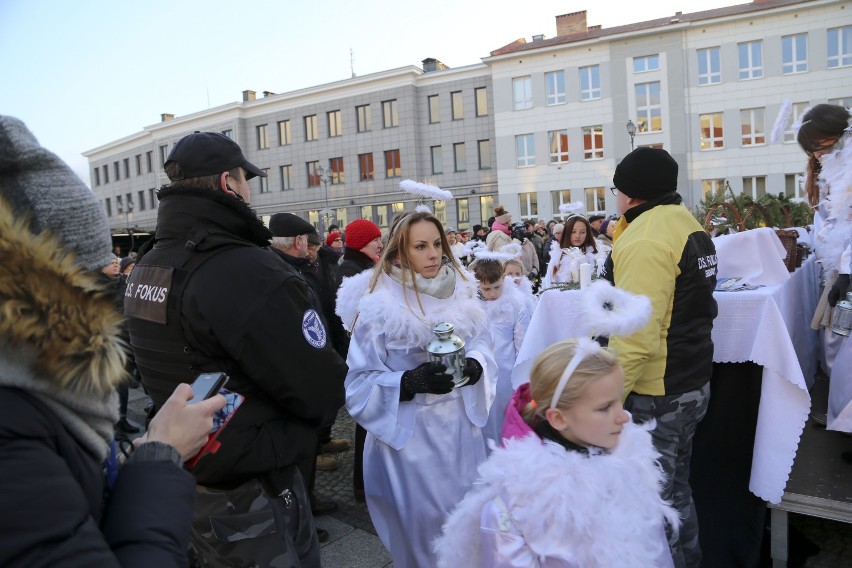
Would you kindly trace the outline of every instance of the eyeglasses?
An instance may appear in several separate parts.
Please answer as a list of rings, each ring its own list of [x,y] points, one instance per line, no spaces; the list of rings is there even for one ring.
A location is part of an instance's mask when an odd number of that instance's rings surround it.
[[[337,238],[332,241],[334,242],[342,242],[342,238]]]
[[[609,188],[611,192],[614,196],[616,196],[618,195],[618,191],[617,187],[613,186]]]

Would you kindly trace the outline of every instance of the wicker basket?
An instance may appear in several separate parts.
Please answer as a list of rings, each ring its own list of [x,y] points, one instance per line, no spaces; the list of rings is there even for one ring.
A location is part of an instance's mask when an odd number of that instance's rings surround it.
[[[797,251],[798,231],[792,230],[776,229],[776,233],[780,240],[787,254],[785,260],[785,264],[789,272],[793,272],[801,263],[798,250]]]

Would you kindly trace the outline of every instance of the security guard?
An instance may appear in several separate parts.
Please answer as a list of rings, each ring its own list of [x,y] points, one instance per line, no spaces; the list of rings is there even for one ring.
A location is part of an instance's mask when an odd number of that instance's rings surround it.
[[[160,189],[156,237],[142,249],[124,298],[130,338],[143,384],[158,409],[178,383],[190,381],[201,372],[223,371],[231,377],[226,387],[246,398],[218,437],[219,450],[200,459],[191,470],[199,482],[192,544],[203,566],[226,565],[227,559],[249,558],[260,565],[319,566],[318,544],[303,480],[295,465],[314,458],[317,427],[330,408],[340,407],[339,388],[347,372],[345,361],[332,349],[322,319],[309,301],[310,291],[302,278],[268,249],[271,233],[250,208],[249,180],[265,173],[246,160],[238,144],[220,133],[196,132],[178,141],[164,165],[171,184]],[[260,501],[266,505],[259,511],[253,506]]]

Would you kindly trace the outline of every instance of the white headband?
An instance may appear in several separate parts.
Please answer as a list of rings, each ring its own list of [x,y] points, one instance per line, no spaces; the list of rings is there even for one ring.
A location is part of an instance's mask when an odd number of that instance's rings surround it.
[[[577,340],[577,345],[575,353],[563,372],[555,389],[551,403],[549,408],[557,408],[559,399],[560,399],[569,379],[573,375],[577,368],[586,358],[599,352],[602,348],[596,341],[586,338],[581,338]]]

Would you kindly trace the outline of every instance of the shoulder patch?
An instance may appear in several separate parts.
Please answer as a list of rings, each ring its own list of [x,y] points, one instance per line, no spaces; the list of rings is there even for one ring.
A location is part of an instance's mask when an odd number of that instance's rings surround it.
[[[327,334],[321,318],[317,312],[313,309],[309,309],[303,314],[302,327],[303,335],[308,343],[312,346],[319,349],[325,347],[327,338]]]

